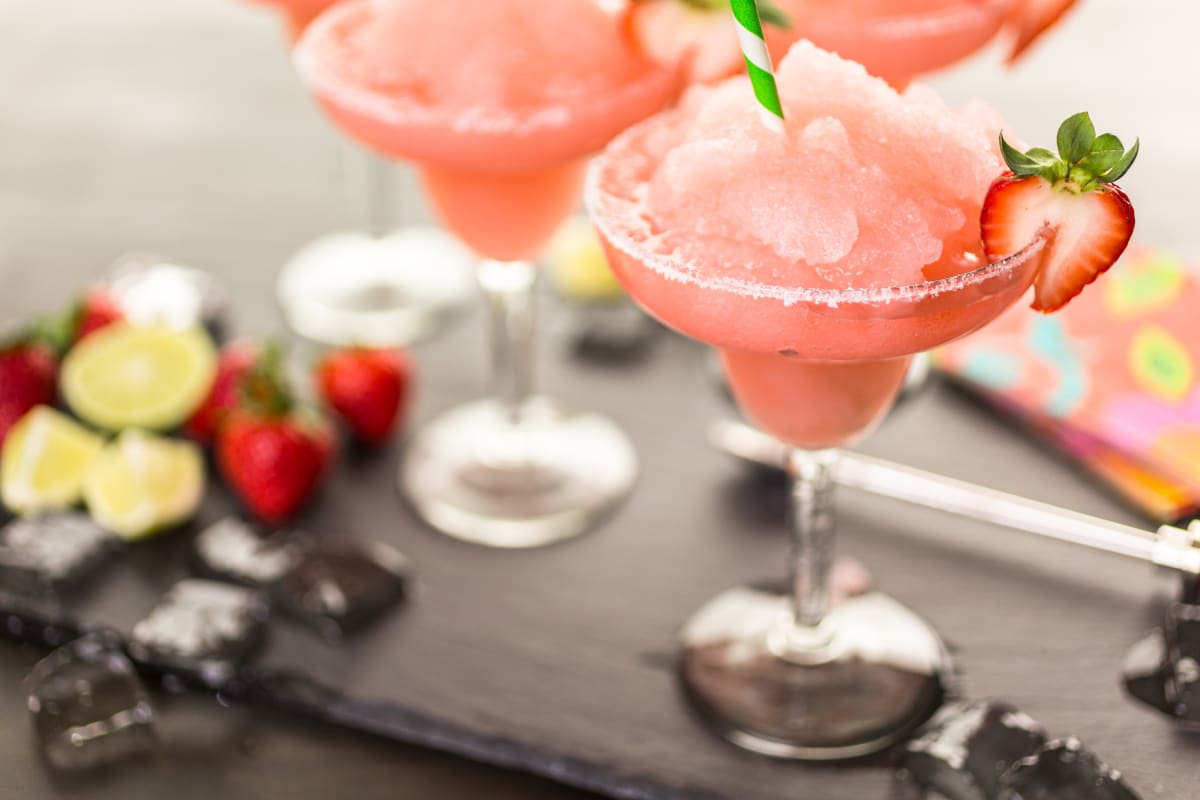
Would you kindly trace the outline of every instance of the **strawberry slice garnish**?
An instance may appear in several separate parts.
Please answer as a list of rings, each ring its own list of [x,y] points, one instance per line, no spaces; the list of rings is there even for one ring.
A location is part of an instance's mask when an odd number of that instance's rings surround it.
[[[1138,142],[1127,151],[1114,134],[1097,135],[1088,113],[1079,113],[1067,119],[1058,131],[1058,155],[1039,147],[1022,154],[1000,137],[1001,151],[1010,169],[991,184],[981,212],[981,233],[985,252],[991,261],[1015,254],[1041,234],[1047,238],[1041,266],[1034,282],[1035,294],[1033,309],[1049,313],[1060,308],[1114,264],[1126,248],[1135,226],[1134,209],[1128,197],[1115,183],[1130,167],[1138,155]]]
[[[673,65],[689,58],[688,78],[691,82],[704,83],[714,82],[737,74],[742,68],[743,61],[736,31],[730,19],[730,0],[631,0],[624,13],[624,25],[637,48],[659,63]],[[790,24],[787,15],[769,0],[760,0],[759,9],[763,23],[785,28]]]
[[[1009,11],[1008,24],[1013,29],[1015,38],[1009,57],[1009,63],[1015,63],[1043,33],[1055,25],[1079,0],[1016,0]]]

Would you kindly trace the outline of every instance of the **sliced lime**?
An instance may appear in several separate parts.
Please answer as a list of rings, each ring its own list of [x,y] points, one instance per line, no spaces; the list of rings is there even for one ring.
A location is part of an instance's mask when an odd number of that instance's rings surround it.
[[[0,493],[6,506],[15,513],[26,514],[47,510],[67,508],[80,502],[84,477],[103,446],[102,438],[60,413],[46,406],[37,406],[26,414],[9,432],[0,455]]]
[[[203,498],[205,479],[203,460],[199,448],[193,443],[159,436],[135,429],[128,429],[106,446],[92,465],[84,481],[83,491],[90,513],[101,526],[127,539],[138,539],[182,523],[194,514]]]
[[[161,326],[140,326],[118,324],[97,331],[71,350],[63,362],[61,380],[62,393],[72,410],[82,419],[99,427],[114,431],[129,428],[168,430],[179,426],[197,409],[207,396],[216,374],[217,354],[213,343],[201,327],[177,330]]]

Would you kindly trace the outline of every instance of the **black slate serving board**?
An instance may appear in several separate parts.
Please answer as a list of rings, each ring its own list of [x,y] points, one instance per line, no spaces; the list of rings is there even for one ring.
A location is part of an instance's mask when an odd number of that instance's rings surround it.
[[[693,717],[673,678],[673,636],[686,615],[727,585],[781,574],[786,543],[782,484],[753,474],[708,448],[701,437],[705,423],[724,408],[707,383],[702,349],[667,337],[645,362],[624,366],[583,364],[554,351],[547,381],[571,399],[611,410],[641,446],[643,476],[630,502],[590,536],[549,548],[515,553],[460,544],[426,529],[412,518],[393,489],[393,467],[400,450],[349,458],[303,525],[326,536],[355,535],[388,541],[413,556],[420,572],[413,602],[345,643],[332,644],[285,620],[273,622],[270,644],[257,663],[256,700],[377,733],[540,774],[616,797],[662,800],[779,800],[801,796],[868,799],[889,797],[891,779],[886,757],[848,767],[783,764],[741,752],[715,738]],[[935,621],[959,656],[969,695],[1006,698],[1057,732],[1079,734],[1149,797],[1177,797],[1200,773],[1194,757],[1200,742],[1177,734],[1167,722],[1125,700],[1116,679],[1125,648],[1152,623],[1153,574],[1140,564],[848,492],[842,497],[843,549],[866,561],[883,587]],[[1102,513],[1122,513],[1058,463],[988,418],[954,393],[937,388],[891,419],[866,449]],[[86,620],[127,630],[186,567],[187,533],[132,548],[81,595],[75,607]],[[471,325],[424,350],[426,408],[471,394],[457,369],[481,332]],[[217,489],[203,517],[211,520],[233,507]],[[915,446],[932,429],[948,444],[935,450]]]

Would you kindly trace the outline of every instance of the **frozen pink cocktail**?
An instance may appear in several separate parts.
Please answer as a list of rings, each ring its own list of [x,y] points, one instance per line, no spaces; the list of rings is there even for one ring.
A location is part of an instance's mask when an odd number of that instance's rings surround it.
[[[626,133],[609,148],[592,175],[588,200],[616,273],[632,296],[651,313],[680,332],[718,347],[734,390],[745,411],[765,429],[791,444],[811,449],[843,445],[868,429],[886,410],[902,382],[908,357],[979,328],[1022,295],[1035,274],[1037,246],[1006,263],[985,264],[980,243],[978,213],[989,183],[1003,169],[995,144],[1001,121],[981,104],[951,111],[929,90],[918,85],[902,96],[858,67],[802,42],[783,62],[778,73],[788,126],[782,137],[763,127],[744,79],[692,91],[680,106]]]
[[[887,596],[872,591],[831,606],[828,578],[833,551],[836,448],[864,434],[890,406],[901,384],[911,355],[969,333],[988,322],[1022,295],[1036,276],[1045,245],[1039,236],[1008,259],[987,264],[980,242],[980,209],[991,182],[1003,169],[996,147],[999,119],[981,104],[950,111],[930,89],[915,85],[902,95],[858,65],[801,42],[783,60],[778,74],[785,119],[782,133],[766,127],[746,78],[691,90],[679,107],[638,125],[613,142],[589,172],[586,199],[617,276],[636,301],[667,325],[718,348],[734,394],[743,410],[765,430],[791,445],[793,537],[790,579],[784,591],[769,585],[743,586],[724,592],[697,612],[683,629],[680,675],[702,718],[733,743],[769,756],[821,760],[857,757],[886,748],[914,730],[942,701],[950,661],[930,625]]]
[[[621,27],[618,16],[590,0],[394,0],[387,2],[352,1],[332,8],[310,26],[295,51],[298,69],[326,111],[351,137],[382,154],[414,163],[422,174],[426,193],[445,225],[482,258],[477,272],[492,318],[495,397],[451,409],[422,428],[407,446],[399,483],[415,509],[430,525],[454,537],[494,547],[535,547],[582,533],[629,492],[637,470],[632,445],[615,425],[600,415],[569,413],[532,390],[534,260],[578,204],[588,159],[621,131],[671,103],[682,85],[682,67],[654,62],[639,51]]]

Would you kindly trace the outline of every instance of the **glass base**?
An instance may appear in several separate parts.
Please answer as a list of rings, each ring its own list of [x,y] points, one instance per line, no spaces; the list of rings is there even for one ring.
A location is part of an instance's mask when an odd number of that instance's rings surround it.
[[[421,518],[434,528],[454,538],[498,548],[530,548],[549,544],[582,534],[631,491],[638,469],[633,445],[614,423],[596,414],[565,414],[544,397],[529,401],[520,429],[511,424],[503,406],[495,400],[479,401],[452,409],[419,429],[408,444],[399,472],[399,487]]]
[[[942,642],[926,622],[890,598],[875,591],[848,599],[833,609],[818,627],[805,629],[790,625],[790,599],[783,593],[763,587],[743,587],[726,591],[703,607],[687,623],[682,634],[681,675],[688,694],[705,720],[723,737],[742,748],[776,758],[825,761],[870,755],[904,739],[942,704],[951,663]]]
[[[475,257],[449,235],[433,227],[413,227],[377,238],[362,232],[342,232],[326,235],[307,245],[286,264],[277,279],[276,296],[289,326],[300,336],[331,346],[367,345],[385,347],[405,346],[421,341],[442,329],[476,301],[477,291],[474,277]]]

